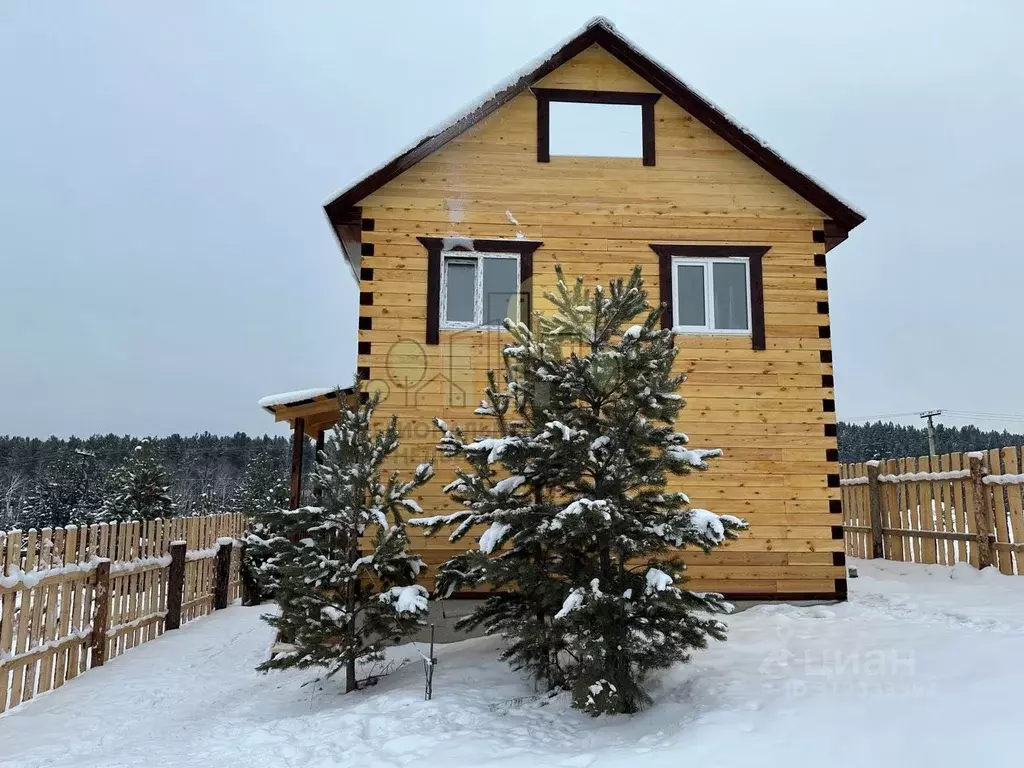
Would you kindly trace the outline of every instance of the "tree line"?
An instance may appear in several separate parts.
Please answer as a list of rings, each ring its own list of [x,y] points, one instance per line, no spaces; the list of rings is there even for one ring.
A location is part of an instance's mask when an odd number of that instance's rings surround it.
[[[46,439],[0,436],[0,531],[18,526],[23,529],[120,519],[200,515],[242,510],[250,494],[268,492],[285,504],[291,447],[288,438],[265,436],[253,438],[243,433],[227,436],[204,435],[143,438],[113,435]],[[312,462],[312,444],[308,444],[304,463],[307,473]]]
[[[110,510],[113,495],[125,496],[126,473],[136,448],[145,443],[147,455],[161,468],[152,483],[165,487],[169,503],[160,508],[167,514],[191,516],[237,510],[247,473],[262,473],[261,484],[287,483],[291,448],[289,439],[282,436],[251,437],[241,432],[227,437],[207,434],[144,438],[113,435],[46,439],[0,436],[0,529],[42,527],[101,520],[105,500],[109,515],[124,513]],[[840,461],[845,462],[927,455],[930,449],[925,428],[882,421],[862,424],[838,423]],[[952,427],[936,425],[936,448],[939,453],[962,452],[1024,444],[1024,434],[981,430],[974,426]],[[307,441],[304,465],[307,475],[312,465],[312,445]],[[307,492],[312,484],[302,483]]]
[[[854,424],[838,422],[838,437],[840,461],[845,463],[881,459],[924,456],[930,455],[927,428],[879,421],[874,423]],[[965,452],[1024,445],[1024,434],[1011,433],[1007,431],[984,431],[975,426],[951,427],[939,424],[935,428],[936,454]]]

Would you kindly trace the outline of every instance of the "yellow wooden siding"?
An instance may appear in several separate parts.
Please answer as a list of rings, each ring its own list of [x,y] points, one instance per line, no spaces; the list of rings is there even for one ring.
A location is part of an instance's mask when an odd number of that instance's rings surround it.
[[[554,285],[553,264],[562,264],[568,276],[583,275],[590,284],[627,276],[635,263],[641,265],[652,302],[659,296],[657,261],[650,242],[771,245],[763,264],[767,350],[753,352],[749,336],[679,336],[678,369],[690,376],[682,391],[688,402],[679,424],[697,447],[721,447],[726,453],[708,472],[692,475],[681,483],[695,505],[748,518],[751,528],[742,539],[711,555],[689,554],[690,573],[695,588],[759,594],[832,593],[845,570],[832,562],[844,543],[831,535],[841,516],[829,514],[829,500],[839,499],[839,489],[827,487],[827,474],[839,471],[825,456],[837,439],[824,436],[824,425],[836,422],[821,402],[834,394],[820,379],[833,371],[818,355],[831,344],[818,336],[829,317],[817,310],[828,294],[815,286],[826,270],[814,264],[814,255],[824,251],[811,237],[824,223],[820,212],[664,97],[655,106],[657,166],[644,168],[638,159],[553,157],[547,165],[536,162],[536,101],[528,92],[362,201],[362,217],[374,219],[374,230],[363,232],[363,243],[374,243],[374,254],[361,260],[374,274],[360,289],[373,294],[373,306],[360,306],[360,316],[373,318],[373,329],[360,331],[359,341],[371,342],[371,354],[359,356],[359,365],[370,368],[371,385],[387,392],[381,413],[399,413],[404,440],[397,466],[407,471],[432,454],[437,435],[429,423],[435,414],[475,435],[490,426],[487,418],[474,415],[489,366],[500,368],[504,334],[480,331],[442,332],[439,346],[425,345],[427,253],[416,236],[524,237],[544,242],[534,256],[533,308],[543,311],[550,306],[541,296]],[[540,82],[546,87],[652,91],[648,84],[601,49],[594,46]],[[423,506],[431,515],[454,509],[440,489],[452,476],[453,462],[440,460],[437,479],[423,491]],[[431,566],[475,542],[470,536],[454,546],[441,536],[418,545]]]

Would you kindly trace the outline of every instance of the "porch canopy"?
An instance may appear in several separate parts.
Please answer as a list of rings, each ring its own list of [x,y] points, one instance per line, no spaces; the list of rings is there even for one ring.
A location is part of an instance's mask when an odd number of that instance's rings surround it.
[[[259,405],[273,415],[276,422],[288,422],[292,429],[292,447],[290,505],[292,509],[299,507],[302,490],[303,441],[306,436],[315,440],[317,455],[323,447],[325,431],[337,423],[342,402],[354,407],[358,401],[358,393],[355,387],[344,388],[335,387],[309,389],[266,396],[259,401]]]

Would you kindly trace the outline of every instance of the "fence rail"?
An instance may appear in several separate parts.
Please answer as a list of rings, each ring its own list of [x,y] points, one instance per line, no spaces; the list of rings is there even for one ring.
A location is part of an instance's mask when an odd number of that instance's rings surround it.
[[[1024,473],[1020,446],[982,451],[848,464],[840,467],[846,554],[851,556],[948,565],[966,561],[977,568],[995,566],[1004,574],[1024,575]]]
[[[240,513],[198,517],[0,532],[0,712],[53,688],[145,642],[228,603],[240,594],[240,548],[233,545],[244,531],[245,519]]]

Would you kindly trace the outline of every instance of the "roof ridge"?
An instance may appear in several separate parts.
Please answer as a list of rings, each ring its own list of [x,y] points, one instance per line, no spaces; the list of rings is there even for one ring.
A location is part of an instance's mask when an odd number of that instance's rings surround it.
[[[702,94],[688,85],[672,72],[625,36],[605,16],[595,16],[568,38],[518,70],[488,93],[484,98],[433,129],[416,142],[363,177],[324,206],[332,225],[343,223],[349,210],[360,201],[491,114],[513,98],[593,44],[598,44],[694,117],[799,195],[823,211],[841,229],[847,232],[864,221],[864,215],[813,178],[788,162],[766,143]]]

